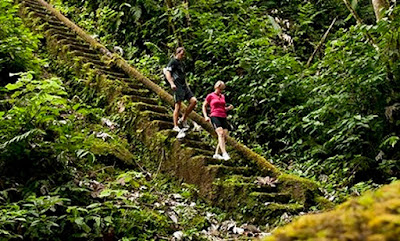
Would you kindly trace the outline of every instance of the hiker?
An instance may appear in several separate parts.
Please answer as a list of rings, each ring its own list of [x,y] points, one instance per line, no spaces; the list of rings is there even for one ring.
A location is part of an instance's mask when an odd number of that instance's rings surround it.
[[[218,159],[229,160],[230,158],[226,150],[225,144],[228,133],[227,111],[233,109],[233,105],[226,106],[225,96],[221,93],[225,88],[225,83],[222,81],[217,81],[214,86],[215,91],[207,95],[202,107],[204,117],[206,121],[211,121],[212,124],[218,136],[218,144],[213,158]],[[209,118],[207,112],[207,106],[210,105],[211,113]],[[220,148],[222,155],[218,154]]]
[[[189,126],[187,122],[187,117],[195,107],[197,103],[197,100],[194,96],[187,84],[185,78],[185,72],[184,67],[182,61],[185,56],[185,49],[182,47],[178,47],[176,51],[175,57],[172,58],[166,68],[163,69],[164,74],[171,87],[174,96],[175,106],[173,114],[173,121],[174,125],[173,130],[179,132],[178,136],[184,137],[184,131],[188,130]],[[182,117],[178,119],[181,106],[182,100],[188,100],[189,104],[185,112]],[[182,124],[182,129],[178,127]]]

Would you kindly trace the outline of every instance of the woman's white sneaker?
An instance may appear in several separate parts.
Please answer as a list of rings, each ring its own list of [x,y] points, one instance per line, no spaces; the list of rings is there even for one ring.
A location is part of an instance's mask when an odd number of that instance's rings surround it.
[[[214,154],[213,157],[215,159],[221,160],[224,158],[219,154]]]
[[[174,126],[172,130],[178,132],[180,132],[181,129],[177,126]]]
[[[228,152],[227,154],[226,152],[222,154],[222,158],[225,160],[229,160],[230,159],[230,155],[229,157]]]

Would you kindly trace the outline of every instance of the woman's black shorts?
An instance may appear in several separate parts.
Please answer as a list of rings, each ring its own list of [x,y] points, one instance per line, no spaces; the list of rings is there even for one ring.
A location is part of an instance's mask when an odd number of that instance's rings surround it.
[[[224,129],[228,129],[228,130],[230,129],[227,121],[227,118],[221,117],[216,117],[212,116],[210,117],[213,127],[216,129],[220,127],[222,127]]]

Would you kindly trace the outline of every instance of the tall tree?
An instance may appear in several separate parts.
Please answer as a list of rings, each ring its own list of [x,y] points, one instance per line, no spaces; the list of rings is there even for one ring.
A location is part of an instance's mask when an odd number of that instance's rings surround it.
[[[378,21],[383,17],[383,15],[385,10],[389,7],[389,2],[388,4],[387,0],[372,0],[372,3],[374,10],[377,22]]]

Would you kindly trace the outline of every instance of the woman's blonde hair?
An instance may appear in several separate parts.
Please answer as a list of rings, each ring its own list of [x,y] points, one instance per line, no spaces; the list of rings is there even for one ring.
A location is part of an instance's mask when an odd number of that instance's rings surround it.
[[[222,81],[217,81],[214,86],[214,89],[218,88],[223,89],[225,89],[225,83]]]

